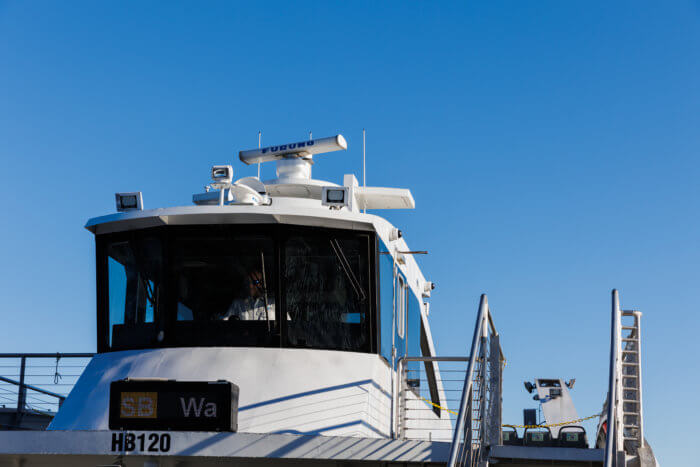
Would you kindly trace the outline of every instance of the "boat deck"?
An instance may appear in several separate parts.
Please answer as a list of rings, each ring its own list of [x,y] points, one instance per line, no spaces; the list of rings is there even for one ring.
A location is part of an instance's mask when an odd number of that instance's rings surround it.
[[[450,443],[425,441],[287,434],[222,433],[202,432],[168,432],[169,438],[168,448],[159,453],[161,444],[150,450],[149,438],[154,432],[70,431],[17,431],[4,433],[0,440],[0,466],[72,465],[77,467],[101,465],[138,466],[229,465],[234,459],[237,465],[343,465],[445,465],[449,457]],[[546,448],[498,446],[490,450],[489,463],[507,466],[543,465],[602,466],[603,451],[596,449]],[[134,435],[130,446],[124,442],[126,434]],[[138,436],[143,434],[146,440],[139,442]],[[156,432],[160,436],[167,432]]]
[[[496,464],[499,466],[517,466],[521,467],[528,466],[552,465],[583,466],[602,466],[604,458],[604,450],[600,449],[587,449],[552,447],[533,447],[511,446],[495,446],[491,448],[489,455],[489,464]]]
[[[272,464],[305,465],[342,465],[392,463],[424,465],[445,464],[449,455],[450,443],[372,438],[339,437],[311,435],[191,432],[166,432],[170,437],[168,452],[150,452],[147,438],[142,449],[137,438],[132,449],[127,451],[124,442],[119,450],[118,436],[125,433],[109,431],[51,431],[35,432],[4,432],[0,440],[0,466],[66,465],[79,466],[112,465],[131,466],[219,465],[228,464],[235,458],[236,465],[268,465]],[[142,433],[149,437],[151,432],[132,432],[137,436]]]

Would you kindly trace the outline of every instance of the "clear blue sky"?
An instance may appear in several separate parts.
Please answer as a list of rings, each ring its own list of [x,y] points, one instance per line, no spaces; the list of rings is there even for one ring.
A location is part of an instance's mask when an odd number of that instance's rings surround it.
[[[699,289],[700,119],[700,3],[693,1],[331,2],[293,4],[289,2],[0,2],[0,194],[3,222],[0,231],[0,352],[94,351],[94,239],[83,227],[87,218],[113,212],[115,191],[143,190],[146,207],[184,205],[206,184],[212,163],[233,163],[239,176],[255,174],[234,158],[238,150],[256,146],[258,129],[269,143],[342,132],[350,144],[349,152],[318,158],[314,178],[340,182],[344,173],[361,171],[361,128],[368,128],[368,185],[411,187],[417,203],[416,211],[385,213],[404,232],[411,247],[431,251],[421,260],[426,276],[437,283],[430,315],[440,355],[466,354],[480,292],[488,293],[509,362],[505,375],[505,420],[520,423],[522,407],[535,407],[521,382],[536,376],[577,377],[574,398],[581,416],[599,412],[605,396],[608,366],[610,289],[620,288],[623,307],[643,310],[646,435],[664,465],[692,465],[697,441]],[[271,166],[263,168],[265,179],[274,174]]]

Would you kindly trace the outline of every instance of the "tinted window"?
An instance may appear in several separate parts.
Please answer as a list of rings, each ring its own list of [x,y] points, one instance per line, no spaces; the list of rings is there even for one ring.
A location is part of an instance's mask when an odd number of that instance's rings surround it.
[[[280,226],[229,226],[169,227],[98,236],[98,321],[100,328],[99,351],[172,346],[229,346],[302,347],[370,352],[375,350],[372,339],[373,288],[371,282],[370,235],[346,231]]]
[[[186,345],[194,340],[213,345],[233,345],[260,346],[279,345],[279,325],[276,319],[275,306],[276,281],[273,238],[262,235],[242,235],[225,228],[212,227],[206,235],[196,231],[181,231],[171,235],[171,286],[174,296],[175,326],[170,340],[172,344]]]
[[[107,249],[108,299],[108,319],[109,325],[108,336],[110,347],[135,348],[155,343],[157,335],[154,320],[155,314],[162,296],[162,242],[157,236],[133,236],[124,240],[111,243]]]
[[[417,298],[408,287],[406,301],[407,308],[406,339],[406,355],[414,357],[422,355],[420,342],[421,332],[421,311],[422,301]],[[420,362],[408,362],[409,386],[416,388],[420,385],[419,373],[420,367]]]
[[[383,243],[380,243],[379,271],[380,289],[380,298],[381,302],[380,311],[380,332],[381,354],[389,363],[391,359],[393,340],[393,327],[394,275],[393,270],[394,266],[392,257]]]
[[[369,350],[368,314],[369,310],[368,265],[368,236],[343,237],[332,235],[318,236],[299,235],[290,237],[285,241],[284,256],[285,262],[284,287],[287,315],[287,343],[295,347],[365,351]]]

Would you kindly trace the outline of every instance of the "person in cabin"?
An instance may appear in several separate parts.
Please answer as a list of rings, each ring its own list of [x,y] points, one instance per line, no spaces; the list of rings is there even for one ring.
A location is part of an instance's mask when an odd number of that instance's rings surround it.
[[[246,275],[245,297],[236,298],[231,304],[228,310],[221,315],[219,319],[224,320],[261,321],[275,321],[275,310],[274,297],[269,297],[267,289],[267,284],[264,276],[259,270],[255,269]]]

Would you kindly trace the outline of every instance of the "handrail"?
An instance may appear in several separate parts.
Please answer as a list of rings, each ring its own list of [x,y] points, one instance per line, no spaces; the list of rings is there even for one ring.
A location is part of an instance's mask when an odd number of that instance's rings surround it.
[[[47,359],[55,360],[55,365],[52,361],[51,368],[55,366],[53,377],[53,384],[59,384],[59,380],[64,376],[72,378],[81,374],[60,375],[59,371],[60,361],[66,361],[72,359],[88,359],[94,356],[94,353],[0,353],[0,360],[18,360],[16,367],[12,366],[5,368],[15,368],[19,373],[19,377],[15,379],[7,377],[17,375],[0,375],[0,383],[12,385],[4,394],[4,399],[8,400],[16,394],[16,406],[13,424],[20,428],[22,419],[27,410],[40,413],[45,413],[33,406],[39,406],[43,409],[47,406],[60,408],[67,397],[67,393],[63,394],[41,387],[51,383],[44,383],[44,378],[51,376],[47,374],[37,374],[26,371],[35,366],[33,362],[40,362]],[[72,386],[76,382],[71,380],[72,382],[60,383],[60,387]],[[54,400],[40,399],[37,395],[42,394],[56,399]],[[46,415],[51,415],[51,407]],[[38,368],[44,363],[37,363]],[[29,384],[28,380],[34,383]]]
[[[448,467],[455,467],[459,450],[459,443],[463,435],[468,405],[471,396],[473,375],[476,362],[478,347],[480,342],[480,338],[484,331],[484,324],[488,314],[488,300],[486,294],[481,294],[479,309],[475,326],[470,353],[470,356],[461,399],[459,413],[456,426],[453,434],[453,438],[449,458],[447,464]],[[471,449],[471,445],[467,448]]]
[[[0,353],[0,358],[24,358],[22,357],[31,358],[86,358],[93,357],[96,353]]]
[[[434,362],[432,361],[441,362],[465,362],[469,361],[469,356],[458,357],[442,356],[404,356],[399,358],[399,362],[403,361],[420,362]]]
[[[46,390],[36,386],[24,383],[0,376],[0,380],[20,387],[24,387],[34,391],[42,393],[46,395],[54,397],[58,399],[62,402],[66,398],[64,395],[58,394],[54,392]]]
[[[619,342],[620,316],[619,295],[617,290],[613,288],[612,295],[611,339],[609,377],[608,403],[607,412],[607,427],[605,451],[604,467],[612,467],[615,456],[618,450],[617,444],[616,421],[617,391],[617,378],[619,362]]]

